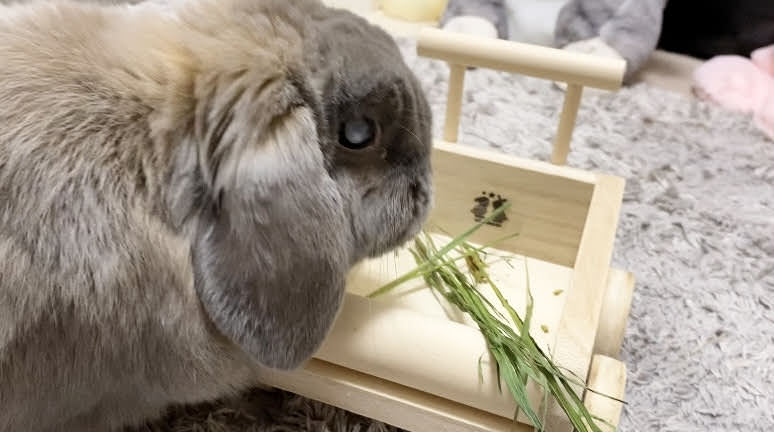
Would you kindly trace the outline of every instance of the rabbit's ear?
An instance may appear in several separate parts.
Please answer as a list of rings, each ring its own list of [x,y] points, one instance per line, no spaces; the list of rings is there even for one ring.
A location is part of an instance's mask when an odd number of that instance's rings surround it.
[[[200,218],[192,254],[196,289],[204,308],[217,328],[259,362],[268,367],[286,369],[299,367],[317,350],[335,319],[343,296],[345,275],[350,264],[351,232],[344,214],[343,200],[327,170],[319,141],[313,105],[293,81],[280,77],[253,88],[232,83],[223,87],[219,101],[204,101],[210,106],[200,113],[210,124],[201,128],[205,153],[200,160],[211,195],[217,197],[217,205],[207,206]]]
[[[202,76],[195,83],[195,96],[194,139],[197,143],[199,164],[204,183],[215,198],[223,189],[234,185],[235,164],[251,148],[255,150],[265,141],[279,120],[292,114],[291,110],[306,107],[315,116],[319,115],[318,103],[309,90],[309,86],[300,74],[287,71],[280,71],[280,67],[273,65],[262,70],[237,69],[227,72],[216,72]]]

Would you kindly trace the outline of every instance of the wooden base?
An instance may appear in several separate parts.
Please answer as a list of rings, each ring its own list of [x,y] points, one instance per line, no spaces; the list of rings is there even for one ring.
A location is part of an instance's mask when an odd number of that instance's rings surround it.
[[[301,371],[294,373],[268,372],[262,377],[264,383],[316,400],[410,431],[421,432],[439,431],[454,432],[530,432],[534,430],[531,426],[498,416],[406,387],[319,360],[314,359]],[[588,381],[589,387],[602,394],[623,400],[626,381],[626,368],[622,362],[605,356],[595,355],[592,362],[592,372]],[[606,431],[616,431],[622,408],[621,403],[588,391],[583,401],[591,413],[607,422],[602,429]]]
[[[512,420],[485,412],[426,393],[316,359],[313,359],[303,370],[295,373],[268,372],[264,378],[264,383],[362,415],[409,431],[426,432],[436,431],[459,432],[527,432],[531,430],[529,426],[513,422]]]
[[[530,432],[534,430],[531,426],[460,404],[426,393],[313,358],[302,371],[292,373],[268,371],[262,377],[263,383],[410,431],[485,432]],[[588,380],[589,387],[605,395],[623,399],[626,382],[626,368],[622,362],[602,355],[595,355],[592,362],[592,371]],[[588,391],[584,398],[584,403],[591,413],[610,424],[603,427],[604,431],[616,431],[623,404]]]
[[[313,359],[302,370],[291,373],[287,372],[265,371],[261,378],[263,383],[341,408],[409,431],[490,432],[530,432],[534,430],[530,425],[519,422],[462,404],[318,359]],[[634,280],[631,273],[617,269],[611,269],[602,310],[603,320],[598,332],[595,354],[592,359],[587,384],[594,391],[623,400],[626,381],[626,369],[624,363],[606,354],[619,351],[630,303]],[[584,403],[591,412],[612,425],[603,427],[604,431],[613,431],[618,424],[623,404],[591,392],[584,394]]]

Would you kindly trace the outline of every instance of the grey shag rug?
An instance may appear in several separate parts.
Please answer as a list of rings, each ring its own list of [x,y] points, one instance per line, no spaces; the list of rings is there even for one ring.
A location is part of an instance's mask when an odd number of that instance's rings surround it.
[[[702,102],[640,84],[613,94],[584,96],[568,165],[626,177],[627,183],[613,265],[633,271],[638,281],[622,354],[628,368],[627,406],[622,417],[621,431],[774,431],[774,174],[774,143],[760,133],[746,116],[727,112]],[[467,74],[461,136],[462,144],[485,148],[547,161],[563,95],[548,82],[486,70],[474,70]],[[254,391],[241,398],[206,406],[181,408],[149,430],[200,431],[305,431],[357,432],[395,430],[380,423],[286,393]],[[444,63],[416,58],[412,42],[403,40],[400,46],[425,87],[436,115],[436,137],[441,135],[448,72]]]

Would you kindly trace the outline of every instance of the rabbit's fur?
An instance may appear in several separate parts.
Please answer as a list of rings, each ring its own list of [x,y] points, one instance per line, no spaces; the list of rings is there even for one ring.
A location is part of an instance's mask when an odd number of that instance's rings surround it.
[[[111,6],[57,0],[0,7],[0,431],[105,431],[139,423],[159,415],[168,404],[210,400],[254,385],[259,368],[297,369],[316,351],[338,313],[347,271],[359,260],[386,252],[410,239],[422,226],[432,201],[430,173],[431,114],[421,90],[389,35],[347,12],[330,9],[313,0],[185,0],[178,3]],[[339,144],[340,124],[357,116],[368,116],[380,125],[372,145],[357,151]]]

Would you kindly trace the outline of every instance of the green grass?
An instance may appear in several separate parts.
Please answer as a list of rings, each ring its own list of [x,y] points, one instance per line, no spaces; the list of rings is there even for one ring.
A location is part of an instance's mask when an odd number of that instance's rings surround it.
[[[527,382],[531,380],[544,389],[546,398],[550,395],[556,400],[577,432],[601,432],[598,422],[604,422],[590,414],[573,388],[573,384],[585,388],[583,382],[556,365],[536,343],[529,333],[533,309],[532,296],[527,286],[527,305],[524,317],[520,317],[508,302],[500,289],[487,275],[485,259],[488,249],[498,242],[480,247],[474,247],[466,241],[476,231],[510,207],[507,203],[493,212],[486,218],[439,248],[429,233],[425,232],[415,238],[413,247],[409,249],[417,264],[416,268],[367,295],[372,298],[386,293],[405,282],[422,277],[429,288],[439,293],[450,303],[472,318],[485,338],[489,350],[497,365],[499,387],[500,379],[504,381],[519,407],[537,430],[544,430],[543,415],[539,415],[528,401]],[[504,316],[477,288],[483,284],[491,288],[500,304],[508,316]],[[458,251],[459,257],[449,257],[451,251]],[[479,361],[479,378],[484,379]],[[514,237],[509,236],[499,241]]]

